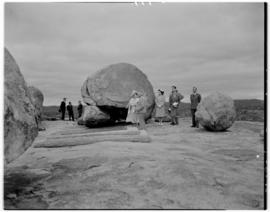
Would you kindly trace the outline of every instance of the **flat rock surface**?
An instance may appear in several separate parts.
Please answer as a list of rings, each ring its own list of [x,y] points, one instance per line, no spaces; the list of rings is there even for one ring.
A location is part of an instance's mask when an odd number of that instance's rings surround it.
[[[152,139],[151,143],[113,142],[99,142],[88,145],[56,148],[35,148],[31,147],[21,156],[5,168],[5,209],[11,209],[160,209],[264,209],[264,143],[260,135],[263,124],[256,122],[236,122],[227,132],[208,132],[203,129],[190,128],[190,120],[181,119],[179,126],[148,124],[147,130]],[[46,140],[48,136],[56,136],[60,133],[66,136],[71,132],[78,133],[95,132],[102,131],[102,129],[88,129],[69,121],[45,121],[46,131],[41,131],[34,143]],[[109,130],[124,130],[123,125]]]

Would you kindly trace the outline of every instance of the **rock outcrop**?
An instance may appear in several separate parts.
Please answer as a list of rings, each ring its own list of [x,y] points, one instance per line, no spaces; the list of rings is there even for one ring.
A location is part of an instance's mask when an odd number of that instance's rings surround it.
[[[232,98],[223,94],[216,92],[206,97],[199,103],[196,114],[195,114],[197,119],[202,126],[206,129],[212,131],[223,131],[231,127],[234,122],[236,118],[236,113],[234,105],[234,102]]]
[[[41,121],[42,121],[43,105],[44,97],[41,91],[37,88],[33,86],[29,86],[28,88],[32,102],[35,107],[35,114],[38,124],[40,130],[43,129]]]
[[[106,125],[112,123],[112,121],[110,115],[101,111],[98,107],[94,106],[85,106],[83,114],[81,119],[79,119],[78,124],[82,123],[87,126],[90,127],[97,127]]]
[[[87,105],[91,105],[96,106],[100,109],[105,113],[109,115],[111,120],[116,120],[125,119],[127,115],[127,111],[126,107],[130,98],[130,96],[133,90],[142,91],[144,92],[147,99],[146,108],[147,106],[147,111],[145,115],[145,120],[149,119],[154,108],[155,102],[155,98],[152,86],[147,77],[143,72],[133,65],[125,63],[120,63],[118,64],[114,64],[100,70],[90,77],[85,81],[81,89],[82,98]]]
[[[4,145],[5,163],[9,163],[15,159],[25,151],[32,143],[34,139],[38,133],[38,128],[37,123],[35,117],[35,108],[32,103],[29,91],[23,76],[20,71],[19,67],[14,59],[7,49],[5,49],[4,76],[5,77],[4,82],[5,87],[4,94]]]

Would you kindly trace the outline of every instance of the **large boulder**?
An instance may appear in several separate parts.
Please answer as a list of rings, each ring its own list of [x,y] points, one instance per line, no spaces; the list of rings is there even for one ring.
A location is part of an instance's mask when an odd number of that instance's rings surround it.
[[[140,70],[135,66],[130,64],[124,63],[120,63],[111,65],[100,70],[90,77],[85,81],[81,89],[82,98],[87,105],[95,105],[110,115],[112,119],[125,119],[127,114],[126,106],[128,103],[131,94],[133,90],[142,91],[145,93],[147,99],[146,108],[147,106],[147,111],[145,115],[145,120],[149,119],[154,108],[155,102],[155,98],[153,88],[146,75]]]
[[[25,151],[32,143],[34,139],[38,133],[38,128],[35,116],[35,108],[31,101],[29,91],[23,76],[16,62],[7,49],[5,49],[4,76],[5,78],[4,83],[5,87],[4,92],[4,145],[5,163],[9,163],[15,159]]]
[[[28,88],[32,102],[35,107],[36,116],[39,126],[41,125],[42,116],[43,110],[43,105],[44,97],[41,91],[37,88],[33,86],[29,86]]]
[[[197,111],[195,114],[196,118],[203,127],[208,130],[213,131],[223,131],[231,127],[234,122],[236,118],[236,113],[234,105],[234,102],[232,98],[223,94],[216,92],[206,97],[200,102],[198,106]]]
[[[110,124],[111,124],[112,121],[110,115],[101,111],[98,107],[94,106],[85,106],[84,111],[81,118],[79,120],[78,124],[83,124],[89,127],[95,127],[104,126]]]

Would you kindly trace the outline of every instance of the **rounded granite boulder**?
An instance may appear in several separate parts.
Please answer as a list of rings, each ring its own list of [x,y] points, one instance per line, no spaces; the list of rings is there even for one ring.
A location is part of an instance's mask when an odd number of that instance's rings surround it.
[[[223,131],[231,127],[234,122],[236,118],[236,113],[233,99],[230,97],[225,95],[218,92],[214,92],[216,93],[211,94],[203,99],[199,104],[197,108],[197,112],[195,114],[196,118],[202,126],[206,129],[210,131]]]
[[[149,119],[154,108],[155,104],[155,98],[153,88],[146,75],[140,70],[136,66],[126,63],[117,63],[104,68],[98,71],[93,75],[87,78],[82,87],[81,90],[82,97],[85,103],[89,105],[94,105],[100,108],[107,113],[112,117],[116,114],[120,118],[124,119],[126,115],[125,110],[133,90],[144,92],[147,100],[146,104],[147,110],[145,115],[145,119]]]

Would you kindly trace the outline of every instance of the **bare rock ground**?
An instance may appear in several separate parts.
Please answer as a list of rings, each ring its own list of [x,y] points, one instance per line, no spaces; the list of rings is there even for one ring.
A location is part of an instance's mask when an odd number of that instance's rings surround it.
[[[259,136],[264,124],[253,122],[236,122],[227,132],[208,132],[203,129],[190,128],[190,120],[181,119],[179,126],[148,124],[147,129],[152,141],[148,143],[120,142],[99,142],[91,144],[56,148],[36,148],[30,147],[26,152],[13,162],[5,167],[5,187],[4,196],[5,209],[264,209],[264,156],[263,139]],[[45,121],[46,131],[41,131],[34,143],[43,142],[50,136],[62,135],[66,136],[98,131],[98,129],[87,129],[74,123],[65,121]],[[107,132],[115,128],[106,128]],[[124,129],[118,126],[117,130]]]

